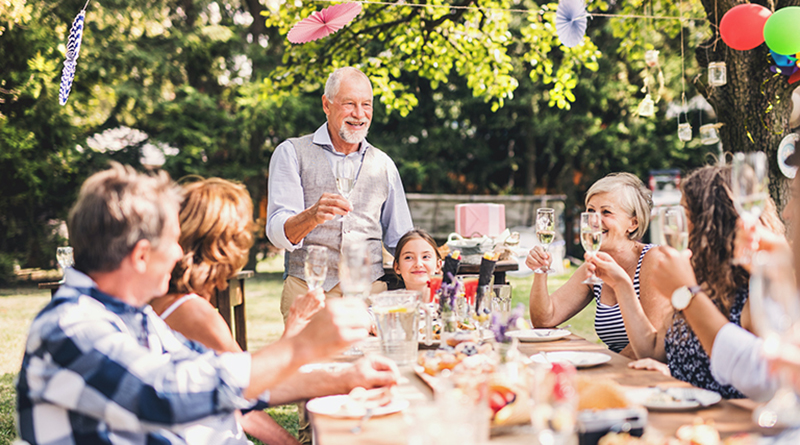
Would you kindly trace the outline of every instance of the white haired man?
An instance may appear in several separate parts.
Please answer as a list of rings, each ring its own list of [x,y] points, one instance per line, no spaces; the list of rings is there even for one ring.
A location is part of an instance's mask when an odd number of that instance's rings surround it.
[[[386,289],[386,283],[375,281],[383,275],[382,242],[391,253],[401,236],[413,227],[401,180],[395,164],[387,155],[368,143],[366,138],[373,114],[373,93],[369,78],[355,67],[338,68],[329,76],[322,99],[322,107],[328,119],[315,133],[285,141],[278,146],[270,161],[268,192],[269,196],[266,231],[271,243],[286,250],[286,273],[280,309],[285,318],[295,297],[306,292],[306,286],[303,266],[308,246],[316,245],[328,247],[328,263],[327,276],[323,284],[326,295],[342,295],[338,283],[338,264],[343,243],[366,242],[372,266],[373,294]],[[353,162],[357,175],[349,200],[337,193],[333,165],[343,161]]]

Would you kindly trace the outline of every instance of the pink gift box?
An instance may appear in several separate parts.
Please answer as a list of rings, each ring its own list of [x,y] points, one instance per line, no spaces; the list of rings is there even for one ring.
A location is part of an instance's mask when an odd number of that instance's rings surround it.
[[[494,238],[505,230],[505,209],[503,204],[475,203],[468,204],[459,204],[455,205],[455,231],[463,237],[471,237],[475,235],[486,235]]]

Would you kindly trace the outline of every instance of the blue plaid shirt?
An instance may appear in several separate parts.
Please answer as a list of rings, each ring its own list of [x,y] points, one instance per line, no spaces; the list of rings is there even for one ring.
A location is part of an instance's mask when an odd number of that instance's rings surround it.
[[[235,410],[254,406],[241,394],[250,381],[250,354],[244,353],[219,355],[174,333],[146,304],[143,308],[133,307],[99,291],[88,276],[73,269],[67,269],[65,282],[48,305],[37,315],[32,324],[17,385],[18,401],[18,423],[20,438],[32,444],[176,444],[193,443],[191,429],[224,425],[238,429],[232,414]],[[224,443],[248,443],[244,437],[228,438]]]

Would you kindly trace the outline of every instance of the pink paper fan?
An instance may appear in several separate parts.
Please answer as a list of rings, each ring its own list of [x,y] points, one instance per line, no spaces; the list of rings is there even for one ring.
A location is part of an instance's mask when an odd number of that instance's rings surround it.
[[[322,38],[342,28],[361,12],[362,8],[361,3],[349,2],[332,6],[317,12],[295,24],[288,34],[288,40],[293,43],[305,43]]]

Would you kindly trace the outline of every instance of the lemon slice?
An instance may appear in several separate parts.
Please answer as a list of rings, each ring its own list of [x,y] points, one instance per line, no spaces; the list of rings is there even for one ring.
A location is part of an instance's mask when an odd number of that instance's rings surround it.
[[[389,308],[387,312],[390,313],[404,313],[408,312],[408,309],[405,307],[401,306],[399,307],[395,307]]]

